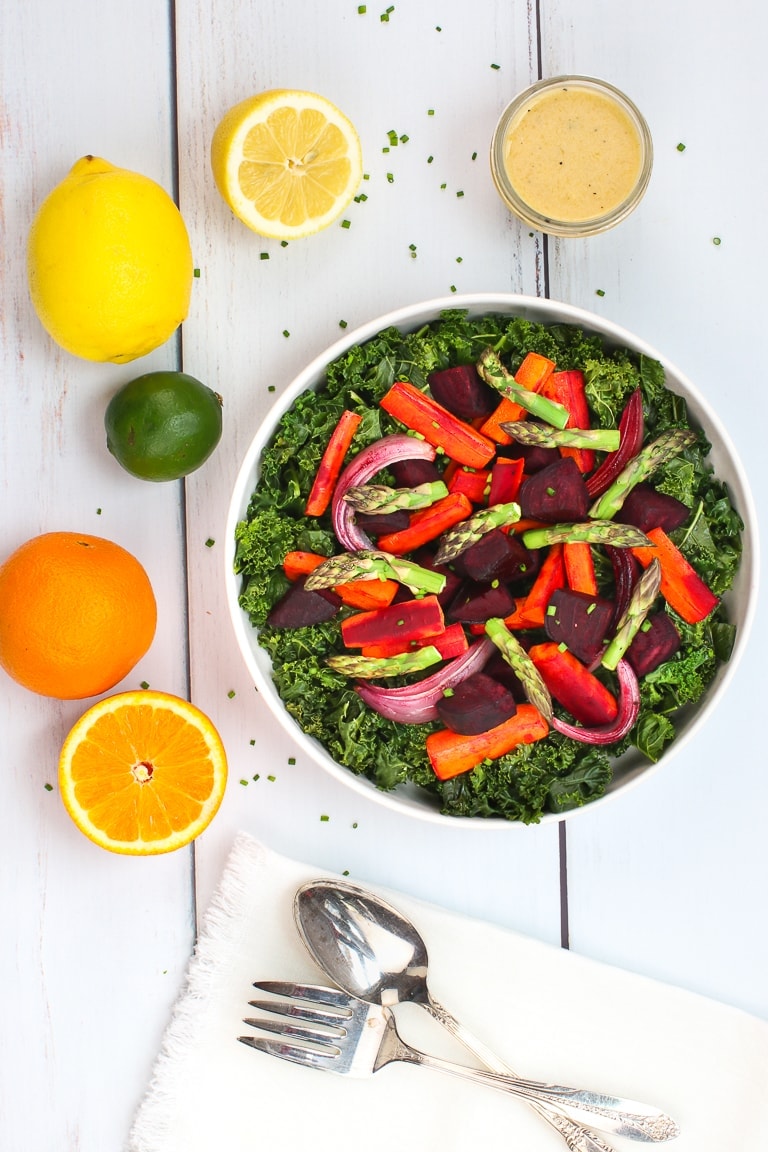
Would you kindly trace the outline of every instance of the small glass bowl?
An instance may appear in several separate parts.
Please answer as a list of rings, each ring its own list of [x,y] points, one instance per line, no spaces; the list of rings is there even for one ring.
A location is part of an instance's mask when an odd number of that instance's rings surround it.
[[[504,110],[495,129],[491,146],[490,162],[492,175],[496,188],[507,207],[532,228],[554,236],[571,237],[586,237],[606,231],[627,217],[637,206],[644,194],[650,180],[653,158],[652,138],[646,121],[632,101],[613,85],[598,79],[582,76],[560,76],[549,79],[541,80],[518,95]],[[636,181],[627,195],[603,214],[577,219],[558,219],[551,215],[546,215],[531,204],[525,202],[512,183],[505,162],[505,153],[508,136],[532,101],[538,102],[546,94],[566,87],[588,91],[607,98],[624,112],[637,133],[640,155],[640,161]]]

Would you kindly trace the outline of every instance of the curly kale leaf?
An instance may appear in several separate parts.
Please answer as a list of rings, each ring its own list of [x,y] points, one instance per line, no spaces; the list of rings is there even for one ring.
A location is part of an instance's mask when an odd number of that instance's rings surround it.
[[[530,824],[539,822],[544,811],[564,811],[602,796],[613,775],[608,755],[601,749],[579,744],[552,732],[546,739],[519,748],[495,761],[482,763],[470,773],[456,777],[442,784],[443,811],[451,815],[505,818]]]

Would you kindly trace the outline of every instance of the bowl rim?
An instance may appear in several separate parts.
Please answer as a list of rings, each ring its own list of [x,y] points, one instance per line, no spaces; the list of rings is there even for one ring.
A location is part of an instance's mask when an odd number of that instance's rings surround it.
[[[660,362],[667,377],[671,376],[685,389],[696,420],[715,432],[734,475],[728,489],[744,524],[742,557],[739,574],[744,583],[744,611],[729,661],[721,666],[702,706],[657,762],[640,764],[626,779],[614,780],[601,798],[561,813],[543,813],[536,827],[595,811],[655,773],[688,744],[726,692],[747,647],[757,608],[760,560],[757,513],[747,475],[728,432],[710,404],[684,373],[657,349],[627,329],[588,310],[555,299],[503,292],[446,295],[402,306],[358,325],[313,358],[276,398],[260,422],[238,469],[227,512],[224,571],[228,609],[240,653],[259,693],[267,699],[272,714],[314,763],[351,790],[397,813],[452,828],[504,827],[515,828],[532,826],[500,817],[485,818],[447,815],[426,802],[432,798],[415,786],[399,787],[391,791],[379,790],[372,781],[335,762],[318,741],[307,735],[285,709],[270,677],[258,661],[249,637],[257,634],[238,602],[241,577],[234,572],[235,528],[244,515],[256,481],[259,458],[278,420],[302,392],[319,382],[327,365],[353,347],[392,327],[411,327],[436,320],[445,311],[467,311],[471,315],[497,312],[548,323],[569,323],[601,336],[609,345],[622,346]],[[262,649],[264,663],[270,659]]]

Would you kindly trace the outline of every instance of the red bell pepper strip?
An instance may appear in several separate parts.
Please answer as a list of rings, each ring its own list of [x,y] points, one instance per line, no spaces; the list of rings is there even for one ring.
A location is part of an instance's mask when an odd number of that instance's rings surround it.
[[[380,536],[377,543],[379,549],[396,555],[403,555],[412,551],[435,539],[450,527],[468,517],[473,512],[473,507],[469,499],[462,493],[453,493],[439,500],[429,507],[412,513],[409,528]]]
[[[442,781],[472,770],[486,759],[493,760],[514,750],[518,745],[532,743],[546,736],[550,728],[539,711],[530,704],[520,704],[515,714],[501,724],[479,735],[462,735],[447,729],[441,729],[429,734],[426,739],[427,753],[435,775]]]
[[[400,587],[397,581],[389,579],[382,579],[350,581],[333,587],[336,593],[347,606],[365,609],[373,609],[387,606],[391,604]],[[286,576],[292,582],[307,575],[328,558],[308,551],[291,551],[284,557],[283,568]]]
[[[442,608],[437,597],[431,594],[422,598],[401,602],[370,611],[358,613],[343,620],[341,624],[342,639],[347,647],[357,647],[390,642],[395,639],[406,643],[442,633],[445,629],[445,622]]]
[[[566,428],[590,429],[590,413],[585,390],[585,380],[583,372],[579,370],[568,370],[551,373],[542,390],[542,394],[565,407],[570,415]],[[592,449],[560,447],[560,455],[573,457],[582,474],[591,473],[595,466],[595,451]]]
[[[644,567],[648,567],[654,558],[658,558],[661,566],[661,594],[670,606],[682,619],[691,624],[697,623],[705,619],[719,603],[718,599],[661,527],[657,527],[645,533],[655,546],[635,547],[631,551]]]
[[[461,655],[468,650],[469,643],[463,627],[460,623],[455,623],[446,627],[442,633],[416,641],[408,641],[396,640],[373,645],[366,645],[361,648],[361,655],[377,658],[384,658],[429,645],[436,647],[443,659],[452,659]]]
[[[557,543],[550,547],[520,610],[516,614],[520,623],[524,621],[527,627],[543,626],[546,609],[553,592],[565,586],[565,571],[563,557],[563,544]]]
[[[474,505],[483,505],[487,503],[490,480],[490,471],[486,469],[473,470],[460,465],[452,474],[449,479],[445,481],[450,492],[462,492]]]
[[[530,648],[529,655],[542,677],[549,692],[576,720],[589,727],[610,724],[618,716],[618,702],[601,681],[594,675],[568,650],[553,642],[546,642]]]
[[[493,465],[490,474],[490,488],[488,496],[489,505],[512,502],[516,500],[521,486],[525,461],[521,458],[499,457]]]
[[[597,595],[598,590],[593,557],[590,544],[583,542],[566,542],[563,546],[563,558],[567,585],[573,591],[586,593],[592,595]]]
[[[323,516],[330,503],[336,482],[340,474],[344,461],[362,417],[351,410],[344,410],[329,440],[322,457],[305,507],[305,515],[315,517]]]
[[[495,454],[495,444],[466,422],[461,420],[409,382],[405,381],[396,381],[380,401],[380,406],[394,418],[412,430],[423,436],[428,443],[444,451],[449,458],[469,467],[481,468],[488,464]]]
[[[536,352],[528,352],[514,376],[515,383],[532,391],[540,392],[555,369],[554,362]],[[527,417],[527,412],[518,404],[507,397],[503,397],[499,405],[481,427],[481,432],[499,444],[512,444],[512,437],[499,426],[506,422],[516,422]]]

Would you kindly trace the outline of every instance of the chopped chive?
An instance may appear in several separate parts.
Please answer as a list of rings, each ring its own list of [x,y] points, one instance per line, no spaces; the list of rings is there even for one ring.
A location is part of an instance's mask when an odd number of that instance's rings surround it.
[[[386,175],[387,182],[392,183],[394,182],[394,177],[392,173],[388,172]]]
[[[397,133],[393,130],[389,130],[387,134],[390,146],[398,146],[398,137]]]
[[[349,229],[351,225],[351,221],[349,219],[345,219],[341,221],[341,227],[345,229]]]
[[[385,154],[390,152],[390,147],[385,145],[382,149],[382,153]]]
[[[596,295],[602,297],[606,296],[605,295],[605,291],[601,289],[597,289],[596,291]]]
[[[434,158],[431,154],[427,159],[427,163],[429,164],[433,163]]]
[[[365,14],[367,10],[367,6],[365,4],[361,4],[360,6],[359,4],[357,10],[358,14]]]
[[[358,821],[357,823],[356,821],[352,823],[352,827],[353,829],[357,829],[358,827]]]
[[[214,547],[215,541],[213,538],[210,537],[205,541],[205,546],[208,548]]]
[[[339,327],[343,329],[344,329],[348,326],[348,322],[346,320],[342,319],[339,322]]]
[[[447,186],[447,184],[446,183],[442,183],[440,186],[441,190],[445,190]]]
[[[364,173],[362,178],[366,181],[370,179],[370,174],[366,173]]]
[[[270,392],[274,392],[276,389],[276,385],[268,385],[267,389],[269,393]]]
[[[457,289],[455,285],[451,285],[450,288],[451,293],[455,293],[457,290]]]
[[[435,110],[431,108],[427,110],[427,115],[430,116],[434,116],[435,112]]]
[[[96,509],[96,513],[97,515],[101,515],[102,514],[102,510],[101,507],[100,507]]]
[[[330,817],[326,814],[322,814],[320,817],[320,821],[323,822],[328,822]]]
[[[260,255],[260,259],[263,260],[267,260],[271,257],[270,256],[268,252],[261,252]]]
[[[290,335],[290,331],[286,329],[284,329],[282,333],[285,338],[288,338]]]
[[[551,497],[555,495],[555,489],[551,487],[546,488],[546,494]]]
[[[721,238],[717,236],[714,236],[712,242],[715,246],[719,246],[721,243]]]
[[[404,144],[408,142],[409,138],[408,134],[404,134],[400,136],[400,143]]]
[[[549,618],[555,615],[557,610],[555,605],[551,604],[547,606],[546,614]]]
[[[44,786],[45,790],[49,792],[53,790],[53,785],[49,784],[51,783],[46,783]]]
[[[193,276],[196,278],[200,278],[200,268],[195,268],[193,271]]]
[[[227,694],[228,698],[230,699],[235,698],[236,694],[235,690],[231,689],[230,689]]]
[[[591,615],[594,611],[596,608],[596,603],[592,602],[588,607],[586,611],[587,611],[587,615]]]
[[[500,70],[501,66],[497,63],[493,63],[489,66],[494,70]]]
[[[462,190],[460,190],[456,192],[456,196],[459,197],[459,198],[464,196],[464,191]]]
[[[256,742],[256,740],[255,739],[251,739],[249,742],[249,743],[251,746],[255,746]]]
[[[567,651],[567,646],[568,645],[563,642],[558,645],[558,651],[563,652]]]
[[[144,689],[142,690],[147,690],[149,687],[149,683],[145,680],[140,683],[140,688]]]
[[[255,773],[252,778],[254,782],[259,782],[257,781],[261,778],[259,773]]]
[[[640,627],[640,631],[647,632],[651,629],[652,625],[650,621],[647,619],[643,621]]]
[[[477,157],[478,153],[476,151],[472,153],[471,160],[474,161],[478,158]]]
[[[687,146],[683,143],[681,142],[677,144],[677,152],[681,152],[685,151],[686,147]]]
[[[295,765],[296,763],[296,758],[294,757],[289,757],[287,761],[289,765]]]
[[[343,870],[342,875],[346,877],[350,875],[350,871],[348,869],[344,869],[346,870]]]
[[[289,242],[286,240],[281,240],[279,244],[283,247],[287,247]]]
[[[275,782],[276,780],[276,776],[274,775],[268,775],[267,778],[269,782]]]
[[[244,786],[248,786],[248,782],[245,778],[241,778],[239,781],[240,785]]]
[[[463,261],[463,257],[460,256],[456,258],[456,262],[458,263],[462,263]]]

